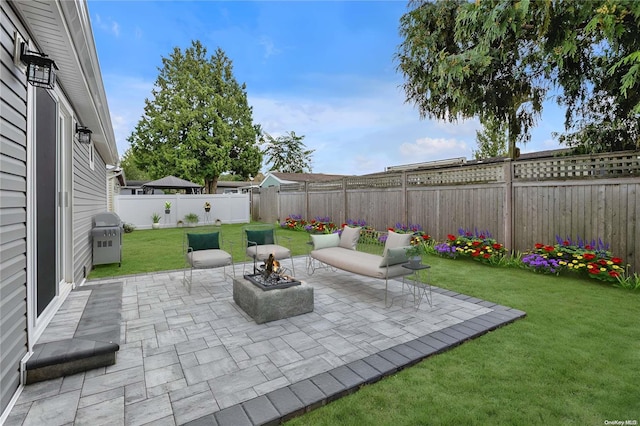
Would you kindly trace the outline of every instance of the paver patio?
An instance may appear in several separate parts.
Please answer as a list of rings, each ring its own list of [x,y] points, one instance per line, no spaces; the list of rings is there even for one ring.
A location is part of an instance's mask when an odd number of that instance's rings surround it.
[[[116,364],[61,378],[26,386],[7,420],[6,425],[81,425],[206,424],[233,425],[276,424],[355,391],[364,384],[372,383],[409,365],[524,316],[524,312],[434,287],[432,306],[424,302],[416,310],[411,303],[404,307],[401,298],[388,309],[384,302],[384,282],[340,271],[319,270],[307,277],[304,256],[295,259],[297,276],[314,287],[315,297],[314,312],[258,325],[232,301],[232,279],[223,277],[222,269],[194,271],[193,291],[189,295],[182,283],[182,270],[91,281],[86,286],[71,293],[38,343],[55,341],[73,336],[90,294],[122,282],[121,342]],[[401,281],[389,283],[392,297],[401,295]],[[237,275],[242,275],[242,265],[235,265]]]

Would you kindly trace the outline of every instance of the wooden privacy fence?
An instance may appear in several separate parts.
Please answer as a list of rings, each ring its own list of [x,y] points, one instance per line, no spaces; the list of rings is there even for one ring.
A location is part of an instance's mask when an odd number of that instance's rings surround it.
[[[613,254],[622,258],[631,265],[630,271],[640,271],[640,151],[596,155],[568,156],[482,163],[478,162],[383,174],[345,178],[331,182],[291,184],[282,185],[280,189],[264,188],[259,196],[261,221],[281,221],[293,213],[304,218],[329,217],[336,223],[362,219],[377,229],[383,230],[397,223],[419,224],[438,241],[446,240],[447,234],[457,234],[459,229],[487,231],[511,250],[524,251],[531,249],[535,243],[554,244],[557,236],[607,242]]]

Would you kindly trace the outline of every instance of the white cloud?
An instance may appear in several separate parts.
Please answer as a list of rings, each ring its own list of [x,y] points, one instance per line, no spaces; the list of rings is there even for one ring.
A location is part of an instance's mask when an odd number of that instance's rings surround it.
[[[281,53],[280,49],[276,48],[274,43],[270,38],[266,36],[261,36],[263,37],[260,37],[259,43],[264,49],[264,58],[267,59],[273,55]]]
[[[463,156],[468,156],[470,149],[466,142],[453,138],[448,139],[442,138],[437,138],[425,137],[417,140],[413,143],[402,143],[399,149],[404,158],[413,162],[429,161],[439,159],[451,158]]]
[[[93,22],[94,26],[105,32],[111,33],[117,37],[119,36],[120,32],[120,27],[118,23],[110,18],[107,18],[104,22],[100,15],[96,13],[95,17],[95,21]]]

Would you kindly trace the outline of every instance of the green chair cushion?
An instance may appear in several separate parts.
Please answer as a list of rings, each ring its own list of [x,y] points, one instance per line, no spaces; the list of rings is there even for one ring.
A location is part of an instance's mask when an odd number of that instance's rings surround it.
[[[248,246],[253,245],[250,243],[255,243],[258,245],[275,244],[274,237],[274,229],[266,229],[264,230],[246,230],[246,233]]]
[[[219,238],[219,232],[212,232],[214,233],[187,234],[188,242],[189,247],[194,251],[214,249],[220,249]]]

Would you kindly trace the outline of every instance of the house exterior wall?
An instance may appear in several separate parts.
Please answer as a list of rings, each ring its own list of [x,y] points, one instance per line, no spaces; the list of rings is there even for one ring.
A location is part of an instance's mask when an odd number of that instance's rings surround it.
[[[23,35],[27,33],[12,10],[4,0],[1,4],[0,53],[0,109],[1,113],[0,124],[0,301],[0,383],[0,414],[6,409],[20,384],[20,361],[27,353],[27,200],[27,91],[25,79],[13,64],[14,39],[16,31]]]
[[[92,266],[92,249],[91,230],[93,226],[93,217],[98,213],[107,211],[107,192],[106,183],[107,175],[105,162],[97,153],[92,145],[75,144],[74,148],[73,175],[73,227],[74,279],[79,284],[88,274]]]
[[[9,2],[2,0],[0,6],[0,423],[4,422],[21,389],[21,364],[27,361],[38,338],[74,285],[82,284],[92,265],[91,227],[94,214],[107,210],[107,170],[105,157],[112,163],[117,160],[117,151],[98,67],[90,27],[71,33],[67,32],[70,20],[89,25],[85,1],[40,0],[27,2]],[[75,69],[58,62],[61,68],[55,90],[37,89],[27,83],[23,65],[14,64],[15,45],[19,45],[19,38],[33,44],[44,43],[61,57],[77,54],[84,67]],[[44,93],[53,104],[47,113],[49,128],[47,140],[56,145],[51,152],[55,167],[46,158],[46,163],[56,182],[47,187],[54,191],[53,203],[44,210],[36,186],[36,177],[42,177],[37,164],[38,143],[45,142],[35,130],[38,124],[38,96]],[[39,256],[37,248],[41,246],[36,217],[48,214],[55,218],[53,235],[54,245],[50,254],[55,271],[49,288],[55,287],[53,298],[38,299],[38,262],[45,256]],[[97,146],[80,144],[75,137],[75,124],[92,124],[98,137]],[[83,102],[100,107],[96,109],[88,108]],[[36,308],[43,299],[45,306]],[[67,44],[55,43],[61,40]]]

